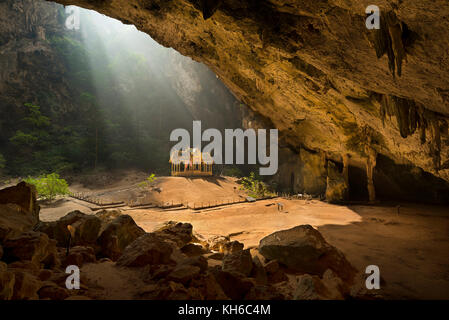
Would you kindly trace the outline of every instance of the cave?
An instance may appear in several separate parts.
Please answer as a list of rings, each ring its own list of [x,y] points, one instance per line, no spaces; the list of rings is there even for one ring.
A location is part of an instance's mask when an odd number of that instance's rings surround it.
[[[448,4],[443,1],[378,1],[379,27],[365,23],[373,12],[361,1],[269,0],[127,0],[4,0],[0,2],[0,279],[0,300],[117,300],[382,300],[449,299],[449,238],[449,37]],[[82,281],[67,285],[68,269],[82,274]],[[374,270],[374,283],[370,288],[367,270]],[[179,140],[183,131],[188,138]]]

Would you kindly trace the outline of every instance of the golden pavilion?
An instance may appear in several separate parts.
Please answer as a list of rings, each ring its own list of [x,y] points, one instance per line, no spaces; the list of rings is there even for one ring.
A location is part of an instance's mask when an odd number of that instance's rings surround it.
[[[179,150],[173,150],[170,155],[171,175],[174,176],[212,176],[213,163],[213,159],[209,153],[205,152],[200,152],[200,150],[196,148],[190,148],[185,151]]]

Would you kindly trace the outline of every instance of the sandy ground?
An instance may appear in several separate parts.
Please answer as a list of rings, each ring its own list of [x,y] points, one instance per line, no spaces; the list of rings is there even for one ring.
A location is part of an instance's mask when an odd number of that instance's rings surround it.
[[[159,209],[133,210],[126,210],[122,212],[132,216],[138,225],[149,232],[165,221],[175,221],[190,222],[194,227],[194,231],[206,237],[214,235],[231,235],[232,239],[243,242],[246,247],[255,247],[263,237],[276,231],[304,224],[310,224],[319,230],[328,242],[340,249],[354,266],[363,271],[369,265],[378,265],[385,284],[381,293],[390,298],[449,299],[449,208],[445,207],[402,204],[399,213],[396,204],[371,206],[365,205],[338,206],[315,200],[288,200],[281,198],[250,203],[245,203],[198,211],[188,209],[184,210],[163,210]],[[233,189],[237,186],[232,179],[216,179],[209,181],[202,179],[189,179],[165,177],[156,184],[163,189],[151,198],[164,201],[176,200],[201,201],[230,198],[240,192]],[[51,206],[43,206],[41,213],[41,220],[55,220],[73,210],[80,210],[87,213],[93,213],[82,201],[64,199]],[[141,196],[135,187],[130,187],[129,182],[127,187],[121,182],[111,188],[96,189],[96,193],[113,198],[119,193],[123,197]],[[276,202],[281,202],[285,205],[282,213],[277,210]],[[116,271],[115,276],[120,277],[120,272]]]

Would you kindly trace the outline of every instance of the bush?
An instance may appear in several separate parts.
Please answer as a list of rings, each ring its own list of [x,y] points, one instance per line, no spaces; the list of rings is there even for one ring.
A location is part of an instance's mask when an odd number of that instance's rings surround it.
[[[57,195],[65,195],[69,194],[68,184],[64,179],[60,179],[59,175],[55,173],[52,173],[45,176],[37,177],[39,178],[33,178],[29,177],[26,179],[24,181],[35,186],[40,197],[52,201]]]
[[[139,186],[144,188],[145,187],[151,186],[152,184],[156,179],[156,177],[154,173],[150,174],[146,179],[146,180],[139,184]]]
[[[262,198],[268,196],[274,195],[274,193],[273,192],[269,190],[268,186],[262,181],[260,177],[253,172],[251,172],[249,177],[243,177],[241,181],[242,186],[241,186],[240,190],[246,190],[248,193],[248,195],[254,198]]]

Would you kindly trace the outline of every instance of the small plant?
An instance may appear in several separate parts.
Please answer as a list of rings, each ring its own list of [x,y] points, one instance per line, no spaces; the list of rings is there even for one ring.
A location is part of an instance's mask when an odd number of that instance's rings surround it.
[[[248,193],[248,195],[254,198],[262,198],[273,194],[269,189],[266,184],[262,181],[261,181],[260,177],[253,172],[252,171],[248,177],[243,177],[241,181],[242,185],[240,189],[242,190],[246,190]]]
[[[33,185],[36,187],[39,197],[50,201],[54,200],[56,196],[61,195],[65,195],[69,194],[68,183],[64,179],[60,179],[59,175],[55,173],[44,175],[37,178],[28,177],[27,179],[24,179],[25,182]]]
[[[152,185],[156,179],[156,177],[154,173],[150,174],[146,179],[146,180],[140,183],[139,186],[143,188],[148,187]]]

